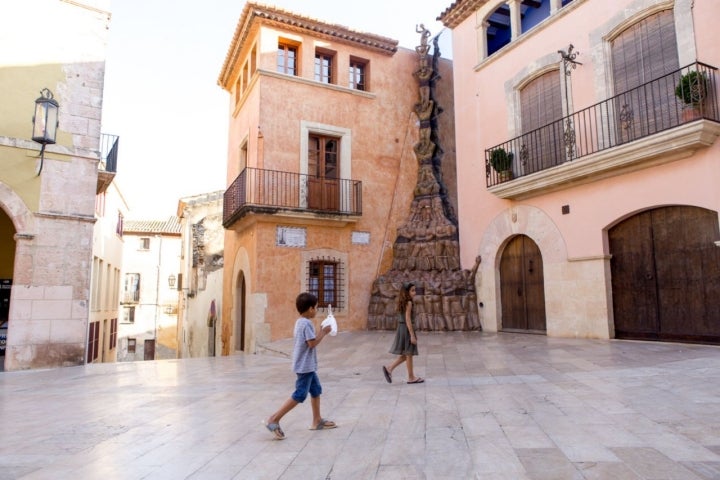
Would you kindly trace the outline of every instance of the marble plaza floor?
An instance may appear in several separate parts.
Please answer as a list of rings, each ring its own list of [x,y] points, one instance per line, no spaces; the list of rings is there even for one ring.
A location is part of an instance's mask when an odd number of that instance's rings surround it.
[[[354,332],[326,338],[319,347],[323,416],[339,423],[336,430],[308,431],[311,418],[309,401],[289,413],[281,423],[288,438],[277,442],[261,422],[291,394],[294,378],[289,369],[290,340],[277,341],[259,354],[216,358],[91,365],[50,370],[0,373],[0,479],[169,479],[333,479],[483,479],[492,480],[634,479],[720,480],[720,347],[664,343],[562,339],[518,334],[456,333],[420,333],[420,356],[416,358],[417,373],[427,379],[424,384],[406,385],[404,365],[395,371],[393,384],[386,384],[380,366],[390,361],[391,332]]]

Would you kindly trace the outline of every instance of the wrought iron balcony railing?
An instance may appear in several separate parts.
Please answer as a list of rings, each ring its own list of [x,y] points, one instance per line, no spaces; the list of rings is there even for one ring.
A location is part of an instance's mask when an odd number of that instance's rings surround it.
[[[100,155],[100,163],[98,167],[98,176],[96,193],[99,194],[106,191],[108,187],[112,182],[117,172],[117,166],[119,142],[119,138],[117,135],[105,134],[101,134]]]
[[[697,62],[572,114],[542,127],[485,150],[486,170],[486,184],[490,187],[557,166],[611,148],[626,144],[699,119],[706,119],[720,122],[716,83],[716,67]]]
[[[139,290],[134,290],[132,291],[124,291],[122,295],[122,298],[121,303],[123,304],[127,304],[138,303],[140,298],[140,294]]]
[[[100,150],[101,156],[101,166],[105,167],[100,169],[108,172],[117,173],[117,163],[119,143],[119,136],[108,134],[101,134],[101,146]]]
[[[226,228],[249,212],[262,213],[295,212],[310,212],[318,214],[351,216],[362,215],[362,182],[357,180],[328,178],[296,173],[252,168],[245,168],[224,193],[223,214],[223,224]]]

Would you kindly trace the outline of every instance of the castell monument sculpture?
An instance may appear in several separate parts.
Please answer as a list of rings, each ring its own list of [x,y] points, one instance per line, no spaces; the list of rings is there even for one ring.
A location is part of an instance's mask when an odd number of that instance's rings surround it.
[[[415,30],[421,35],[421,44],[415,48],[418,55],[418,68],[413,74],[419,86],[419,100],[413,107],[419,122],[419,139],[413,148],[418,164],[417,180],[407,221],[399,226],[393,246],[393,257],[391,269],[373,281],[368,316],[368,330],[395,330],[397,323],[397,295],[403,282],[414,282],[417,292],[414,302],[416,329],[426,331],[481,330],[474,280],[480,261],[478,257],[472,270],[461,270],[457,219],[448,197],[441,170],[443,151],[439,143],[437,118],[443,111],[436,101],[434,93],[436,83],[439,79],[438,66],[440,55],[437,35],[433,40],[433,55],[429,54],[430,46],[428,42],[431,33],[421,24]]]

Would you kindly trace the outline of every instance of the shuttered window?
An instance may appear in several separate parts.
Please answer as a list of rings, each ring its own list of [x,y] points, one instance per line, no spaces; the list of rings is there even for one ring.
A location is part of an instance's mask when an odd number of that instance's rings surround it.
[[[648,17],[629,27],[612,41],[613,80],[616,94],[624,92],[679,69],[674,20],[672,10],[666,10]]]
[[[526,85],[520,92],[520,102],[523,134],[529,134],[524,137],[524,142],[520,156],[521,166],[526,174],[559,164],[564,161],[564,152],[562,146],[563,133],[561,120],[563,116],[560,77],[559,70],[552,70],[536,78]]]
[[[666,76],[679,68],[676,37],[672,10],[664,10],[643,19],[623,31],[611,42],[613,85],[617,98],[615,106],[618,123],[617,131],[620,143],[629,141],[658,132],[671,126],[672,113],[677,107],[674,92],[676,80],[672,75]],[[651,86],[646,83],[656,80]]]

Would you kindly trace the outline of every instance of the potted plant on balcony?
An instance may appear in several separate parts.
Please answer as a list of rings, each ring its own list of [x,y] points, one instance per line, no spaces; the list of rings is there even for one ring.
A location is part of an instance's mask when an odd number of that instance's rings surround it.
[[[490,153],[490,163],[497,173],[498,178],[498,182],[504,182],[513,179],[512,166],[512,162],[515,155],[511,152],[507,152],[504,148],[500,147],[492,150]]]
[[[676,96],[685,103],[682,117],[684,122],[700,118],[703,103],[707,95],[707,78],[705,74],[696,70],[692,70],[686,74],[682,75],[675,91]]]

